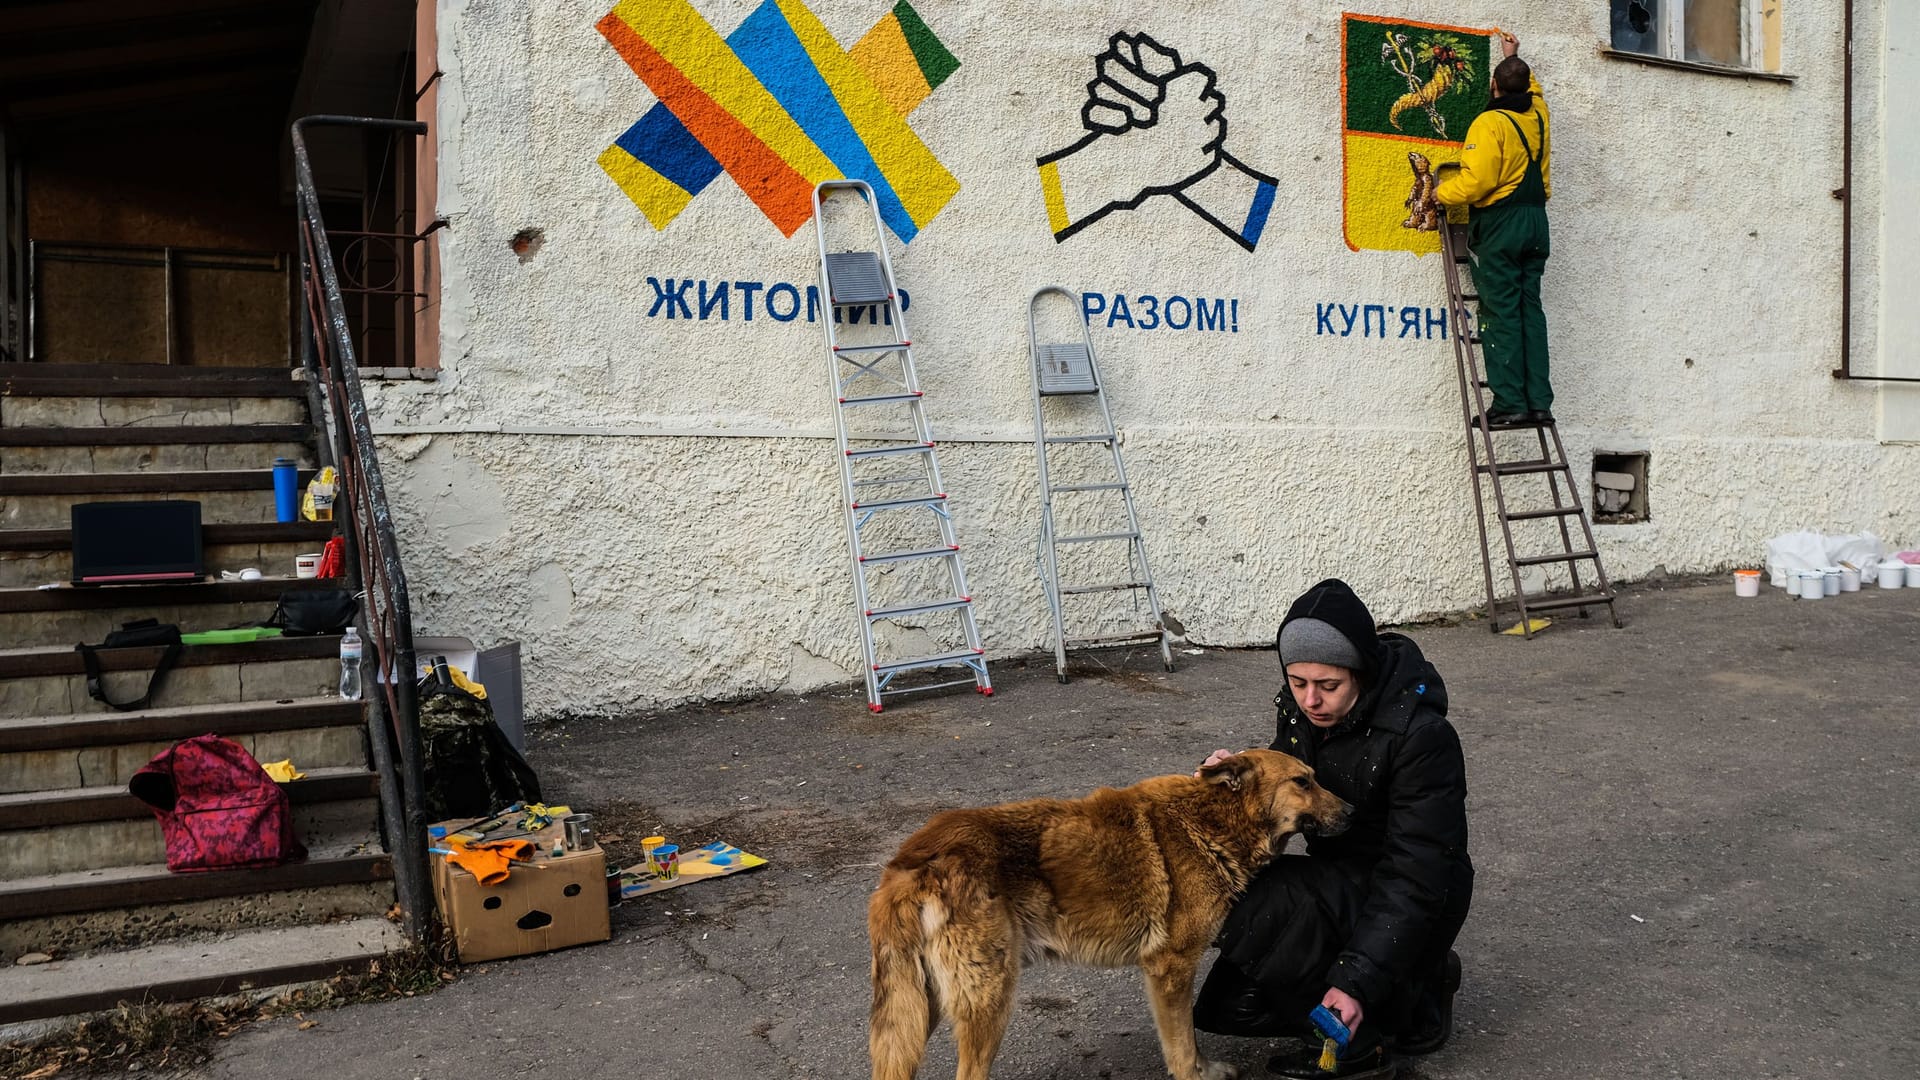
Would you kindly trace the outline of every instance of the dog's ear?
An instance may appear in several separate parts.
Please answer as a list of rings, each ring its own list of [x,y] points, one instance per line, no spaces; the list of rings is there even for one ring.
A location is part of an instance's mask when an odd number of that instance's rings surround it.
[[[1211,766],[1203,767],[1200,771],[1201,780],[1211,784],[1222,784],[1232,791],[1239,792],[1256,766],[1253,759],[1244,754],[1234,754]]]

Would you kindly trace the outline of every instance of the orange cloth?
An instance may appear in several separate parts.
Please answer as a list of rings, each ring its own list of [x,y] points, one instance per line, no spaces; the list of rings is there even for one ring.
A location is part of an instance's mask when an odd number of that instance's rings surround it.
[[[533,845],[527,840],[516,839],[473,845],[454,846],[447,858],[454,865],[466,870],[474,876],[482,886],[493,886],[506,881],[510,875],[509,865],[512,861],[530,859]]]

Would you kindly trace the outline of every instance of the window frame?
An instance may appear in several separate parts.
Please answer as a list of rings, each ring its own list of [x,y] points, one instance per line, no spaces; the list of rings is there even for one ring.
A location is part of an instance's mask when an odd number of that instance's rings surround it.
[[[1657,17],[1659,52],[1644,52],[1614,47],[1610,37],[1600,50],[1603,56],[1657,66],[1678,68],[1716,74],[1790,82],[1796,78],[1779,69],[1780,0],[1739,0],[1741,8],[1738,16],[1743,24],[1740,36],[1742,59],[1738,66],[1686,58],[1685,0],[1662,0]],[[1608,0],[1609,23],[1614,0]],[[1766,66],[1771,59],[1773,67]]]

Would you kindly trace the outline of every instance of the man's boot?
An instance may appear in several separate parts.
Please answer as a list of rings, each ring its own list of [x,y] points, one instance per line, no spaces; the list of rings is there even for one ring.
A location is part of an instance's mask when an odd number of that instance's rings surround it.
[[[1364,1024],[1348,1046],[1346,1053],[1337,1059],[1331,1070],[1322,1067],[1322,1042],[1318,1039],[1308,1039],[1302,1050],[1277,1055],[1270,1059],[1267,1067],[1269,1072],[1296,1080],[1393,1080],[1399,1070],[1393,1055],[1384,1045],[1375,1029]]]
[[[1395,1049],[1404,1054],[1421,1055],[1436,1051],[1445,1044],[1451,1033],[1453,999],[1461,984],[1462,966],[1458,954],[1450,949],[1438,984],[1431,984],[1414,1004],[1407,1031],[1394,1039]]]

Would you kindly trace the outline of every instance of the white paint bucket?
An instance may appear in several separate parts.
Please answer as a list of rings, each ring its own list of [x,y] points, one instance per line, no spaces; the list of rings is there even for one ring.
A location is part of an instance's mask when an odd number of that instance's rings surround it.
[[[1859,570],[1849,566],[1842,566],[1840,574],[1840,592],[1858,592],[1861,587],[1861,575]]]
[[[1889,561],[1879,564],[1877,575],[1877,583],[1881,589],[1899,589],[1905,584],[1906,564],[1898,561]]]
[[[1760,571],[1748,569],[1734,571],[1735,596],[1740,597],[1755,597],[1759,596],[1760,578]]]
[[[296,555],[295,563],[296,577],[302,579],[311,579],[318,577],[318,570],[324,553],[315,552]]]
[[[1839,595],[1841,588],[1841,570],[1837,567],[1828,567],[1822,569],[1821,573],[1823,577],[1823,590],[1825,595],[1830,597]]]
[[[1824,577],[1820,571],[1800,571],[1798,577],[1800,589],[1797,595],[1802,599],[1820,599],[1825,595],[1823,583]]]
[[[1906,564],[1904,572],[1904,583],[1906,588],[1920,588],[1920,564]]]

